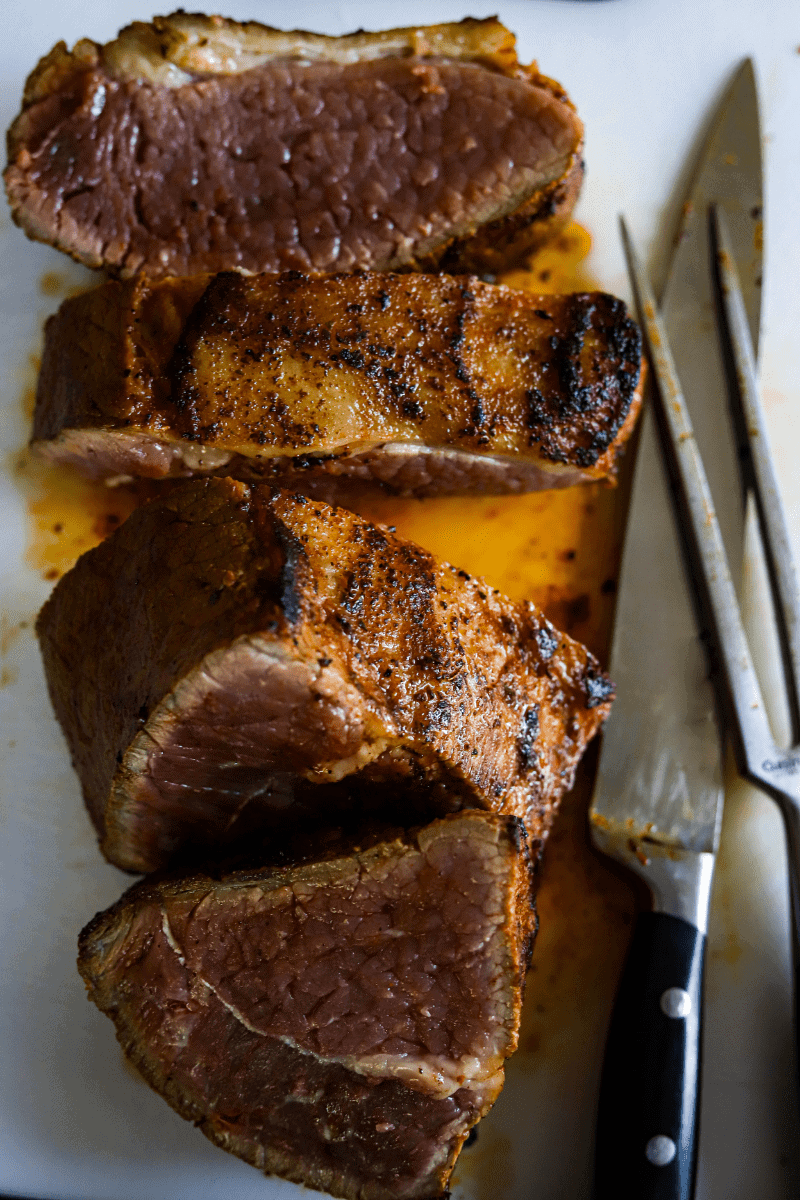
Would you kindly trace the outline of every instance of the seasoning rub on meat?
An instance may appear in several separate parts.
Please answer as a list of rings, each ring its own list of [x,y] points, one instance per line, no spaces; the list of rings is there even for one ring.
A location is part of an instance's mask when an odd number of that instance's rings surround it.
[[[472,812],[446,817],[419,831],[302,863],[226,874],[200,872],[136,885],[112,908],[98,915],[81,934],[79,966],[92,999],[114,1022],[122,1048],[153,1087],[215,1143],[265,1171],[353,1200],[442,1196],[466,1133],[492,1105],[502,1087],[505,1058],[517,1047],[523,980],[535,929],[524,833],[514,819]]]
[[[110,283],[67,301],[48,323],[34,419],[33,446],[47,458],[74,463],[87,474],[106,478],[176,475],[211,471],[246,479],[268,478],[322,498],[352,503],[359,491],[380,488],[399,495],[525,491],[565,486],[611,474],[640,407],[642,379],[640,334],[621,301],[600,293],[538,297],[466,276],[366,274],[313,277],[292,274],[249,277],[228,273],[212,277]]]
[[[51,695],[106,856],[122,868],[149,872],[181,851],[218,852],[224,842],[302,822],[339,822],[377,815],[407,826],[456,809],[475,808],[518,816],[536,844],[545,837],[559,799],[571,785],[579,757],[609,711],[612,687],[587,649],[556,630],[532,603],[512,603],[493,589],[355,514],[298,496],[226,479],[203,479],[180,484],[168,498],[150,502],[64,576],[40,614],[37,626]]]
[[[104,47],[84,38],[69,52],[62,41],[40,61],[26,83],[21,111],[9,130],[5,182],[13,217],[32,238],[51,243],[90,266],[151,276],[237,269],[254,272],[294,269],[322,272],[419,266],[495,271],[521,258],[563,222],[575,203],[582,176],[582,126],[561,86],[517,61],[514,36],[493,18],[336,38],[178,12],[129,26]]]

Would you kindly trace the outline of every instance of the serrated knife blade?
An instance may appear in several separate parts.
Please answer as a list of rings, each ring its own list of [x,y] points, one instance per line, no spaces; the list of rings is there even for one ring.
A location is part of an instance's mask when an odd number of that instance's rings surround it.
[[[605,731],[590,818],[591,836],[597,847],[634,871],[649,886],[653,910],[639,915],[611,1026],[602,1082],[597,1137],[595,1195],[689,1200],[693,1192],[703,962],[709,897],[723,804],[720,740],[706,658],[698,635],[691,587],[686,575],[667,476],[652,415],[646,411],[640,435],[618,591],[610,669],[618,695]],[[721,206],[730,222],[755,346],[761,317],[762,171],[758,102],[753,65],[748,59],[737,71],[716,112],[689,193],[660,308],[720,517],[729,563],[742,561],[743,507],[723,358],[716,332],[707,212],[711,202]],[[669,994],[674,1004],[683,1016],[669,1015]]]

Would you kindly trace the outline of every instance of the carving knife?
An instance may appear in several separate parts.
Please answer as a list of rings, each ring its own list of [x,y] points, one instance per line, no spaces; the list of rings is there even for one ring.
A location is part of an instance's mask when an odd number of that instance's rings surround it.
[[[693,1193],[696,1154],[703,970],[709,900],[723,804],[721,749],[713,693],[700,640],[655,423],[647,410],[640,435],[618,593],[610,671],[617,688],[617,700],[606,727],[590,817],[590,834],[596,847],[636,873],[648,890],[652,906],[639,914],[611,1020],[600,1090],[594,1181],[595,1200],[632,1196],[640,1200],[689,1200]],[[720,518],[729,564],[742,563],[743,507],[735,504],[741,490],[721,347],[716,333],[708,220],[709,204],[720,205],[729,222],[755,348],[758,342],[761,288],[762,172],[758,102],[752,61],[746,60],[737,71],[716,112],[689,194],[660,307]]]

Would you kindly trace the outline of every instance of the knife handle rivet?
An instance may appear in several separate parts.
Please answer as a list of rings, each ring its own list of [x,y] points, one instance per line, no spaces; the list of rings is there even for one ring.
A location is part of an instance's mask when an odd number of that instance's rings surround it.
[[[665,1015],[674,1019],[688,1018],[692,1008],[691,996],[684,989],[677,987],[672,987],[665,990],[660,997],[660,1008]]]
[[[645,1149],[645,1156],[652,1165],[659,1166],[665,1166],[672,1162],[676,1155],[677,1149],[675,1142],[665,1135],[658,1135],[651,1138],[647,1143]]]

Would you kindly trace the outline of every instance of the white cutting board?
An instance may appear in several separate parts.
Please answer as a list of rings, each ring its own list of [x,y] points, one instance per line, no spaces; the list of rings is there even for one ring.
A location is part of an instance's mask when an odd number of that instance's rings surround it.
[[[48,271],[80,281],[86,274],[53,250],[29,243],[12,224],[4,204],[0,217],[0,426],[4,468],[0,479],[0,754],[0,1193],[55,1200],[249,1200],[299,1196],[294,1186],[267,1179],[211,1146],[122,1065],[109,1022],[86,1002],[74,965],[76,932],[96,910],[117,899],[128,879],[99,859],[60,732],[51,716],[30,623],[51,586],[24,563],[27,515],[10,466],[28,434],[20,397],[31,381],[30,355],[39,351],[42,320],[58,301],[43,294],[40,281]],[[615,222],[623,208],[642,247],[651,245],[685,159],[732,68],[747,53],[756,57],[766,136],[766,285],[761,362],[764,393],[780,476],[800,561],[800,384],[796,367],[800,324],[800,4],[795,0],[610,0],[606,3],[534,0],[499,5],[499,15],[519,36],[519,53],[565,84],[586,124],[588,172],[577,218],[593,233],[592,273],[606,289],[628,296]],[[789,990],[786,885],[780,825],[770,802],[736,786],[729,795],[712,918],[699,1187],[700,1200],[782,1200],[800,1195],[800,1173]],[[587,989],[579,1004],[586,1021],[566,1046],[509,1068],[507,1088],[459,1170],[456,1197],[485,1200],[588,1200],[594,1099],[609,991]],[[0,123],[5,128],[17,111],[25,75],[56,40],[108,39],[126,22],[153,14],[131,1],[4,0],[0,30]],[[332,33],[488,15],[497,5],[433,2],[327,4],[232,0],[225,15]],[[535,976],[527,1003],[537,1004]]]

